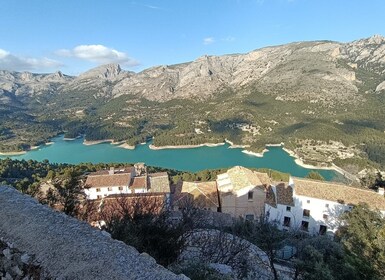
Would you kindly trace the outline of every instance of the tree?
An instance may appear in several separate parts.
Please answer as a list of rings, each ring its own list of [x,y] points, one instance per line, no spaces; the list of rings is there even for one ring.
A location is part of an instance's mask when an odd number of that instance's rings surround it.
[[[325,180],[323,176],[319,173],[315,171],[310,171],[306,176],[306,178],[317,180],[323,181]]]
[[[100,208],[98,220],[104,220],[106,224],[106,230],[111,233],[112,237],[134,247],[140,252],[145,252],[154,257],[159,264],[167,266],[176,261],[185,244],[183,224],[174,224],[169,221],[169,211],[164,207],[164,201],[160,198],[143,195],[142,196],[130,197],[129,196],[112,199],[106,199]]]
[[[383,279],[385,276],[385,219],[379,211],[370,210],[367,204],[360,204],[355,206],[352,211],[346,213],[341,216],[343,226],[341,226],[338,232],[338,236],[345,248],[348,255],[348,262],[354,267],[356,267],[361,279]]]
[[[297,251],[293,260],[293,264],[295,269],[295,274],[294,279],[310,279],[319,280],[323,279],[328,280],[333,279],[350,280],[359,279],[353,267],[348,264],[346,259],[346,255],[342,244],[333,240],[328,236],[323,235],[314,237],[306,236],[294,244]]]
[[[257,221],[249,221],[241,219],[234,225],[232,231],[237,235],[245,239],[258,246],[261,250],[265,252],[268,257],[269,261],[269,266],[275,280],[279,279],[278,271],[276,270],[275,263],[277,260],[276,251],[282,248],[285,240],[289,237],[287,233],[278,229],[277,225],[268,221],[268,216],[263,216]]]

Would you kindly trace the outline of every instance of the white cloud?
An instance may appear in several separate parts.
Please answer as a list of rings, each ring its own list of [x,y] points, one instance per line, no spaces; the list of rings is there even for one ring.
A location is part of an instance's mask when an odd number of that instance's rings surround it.
[[[215,41],[216,40],[212,37],[208,37],[203,39],[203,44],[206,45],[213,44]]]
[[[103,64],[112,63],[119,63],[123,65],[130,66],[135,66],[139,64],[135,59],[129,57],[126,53],[118,51],[114,49],[101,45],[80,45],[70,50],[68,49],[63,49],[56,51],[57,55],[65,57],[72,57],[87,61],[99,63]]]
[[[64,65],[56,60],[54,60],[47,58],[35,58],[18,56],[11,53],[0,48],[0,69],[12,71],[26,71],[37,70],[39,71],[48,69],[57,68]]]

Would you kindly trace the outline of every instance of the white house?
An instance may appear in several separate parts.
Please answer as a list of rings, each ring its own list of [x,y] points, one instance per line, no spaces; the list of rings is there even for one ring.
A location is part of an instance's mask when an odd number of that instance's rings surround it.
[[[281,229],[286,230],[292,229],[305,231],[314,234],[334,234],[339,225],[338,217],[346,211],[349,211],[356,205],[363,202],[367,203],[371,208],[385,211],[385,200],[384,195],[373,191],[350,187],[342,184],[299,178],[291,178],[289,184],[282,183],[270,186],[267,190],[266,194],[265,213],[268,217],[270,221],[276,221]]]
[[[155,193],[170,193],[170,185],[167,172],[147,174],[147,167],[142,163],[138,163],[131,167],[117,170],[112,167],[108,170],[99,171],[88,175],[86,182],[84,191],[88,199],[101,199],[110,195],[144,193],[150,192]]]
[[[116,170],[113,167],[109,170],[104,170],[90,174],[88,176],[85,184],[86,186],[84,190],[86,195],[88,199],[100,199],[109,195],[116,194],[128,194],[132,192],[130,188],[130,184],[131,180],[134,176],[135,170],[132,168]]]

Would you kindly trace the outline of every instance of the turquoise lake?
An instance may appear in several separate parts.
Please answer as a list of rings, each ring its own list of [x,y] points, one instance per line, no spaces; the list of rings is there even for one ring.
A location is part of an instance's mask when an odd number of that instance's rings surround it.
[[[148,165],[193,172],[208,169],[224,168],[239,165],[246,167],[263,168],[268,168],[288,173],[294,176],[305,177],[310,171],[315,170],[321,174],[327,180],[331,180],[336,177],[337,173],[332,170],[307,169],[297,165],[292,157],[280,147],[268,147],[269,152],[265,152],[263,157],[258,157],[242,153],[242,149],[229,149],[229,144],[213,147],[204,147],[184,149],[173,149],[153,150],[149,149],[149,143],[143,145],[139,145],[133,150],[129,150],[117,147],[108,143],[104,143],[88,146],[82,144],[83,139],[78,139],[71,141],[67,141],[62,136],[51,139],[55,144],[43,146],[36,150],[30,151],[26,154],[15,156],[9,158],[41,161],[46,159],[53,163],[68,163],[75,164],[83,162],[87,162],[98,163],[102,162],[107,163],[116,162],[129,163],[144,162]],[[0,156],[0,158],[6,158],[6,156]]]

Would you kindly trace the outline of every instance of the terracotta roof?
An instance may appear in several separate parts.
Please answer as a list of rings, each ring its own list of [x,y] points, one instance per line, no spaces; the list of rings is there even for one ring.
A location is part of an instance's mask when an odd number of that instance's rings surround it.
[[[267,185],[273,184],[272,183],[272,182],[270,178],[267,173],[255,172],[255,171],[252,173],[256,174],[259,179],[262,183],[262,184]]]
[[[228,176],[231,181],[233,187],[233,191],[237,191],[249,186],[261,186],[265,183],[261,182],[266,180],[265,176],[263,176],[259,175],[264,173],[253,172],[252,170],[239,166],[235,166],[227,171]]]
[[[158,173],[152,173],[147,175],[150,177],[160,177],[167,176],[168,178],[168,173],[166,172],[156,172]]]
[[[277,185],[276,184],[277,203],[280,204],[291,206],[295,206],[294,204],[293,195],[293,191],[292,187],[284,183],[281,183]]]
[[[147,180],[145,176],[140,176],[142,177],[136,177],[132,178],[130,184],[130,188],[135,189],[147,189]]]
[[[269,185],[269,186],[266,187],[265,191],[266,195],[265,202],[266,203],[274,207],[278,206],[276,205],[276,201],[274,192],[272,188],[273,187]]]
[[[357,188],[350,187],[342,184],[322,181],[313,180],[298,178],[293,178],[294,184],[294,191],[296,195],[306,196],[321,199],[338,202],[342,204],[347,204],[356,205],[363,202],[366,203],[373,209],[385,210],[385,198],[377,193],[373,191],[365,190]]]
[[[217,186],[215,180],[210,182],[183,182],[180,191],[177,192],[175,196],[176,204],[183,204],[186,199],[192,198],[197,207],[204,208],[219,207],[219,204],[217,190]]]
[[[106,187],[115,186],[128,186],[130,181],[131,177],[130,173],[121,173],[123,174],[103,175],[90,175],[87,177],[86,184],[87,187],[94,188]]]
[[[169,193],[170,191],[170,184],[167,172],[162,172],[158,173],[153,173],[148,175],[149,185],[150,190],[151,188],[151,192],[165,192]]]
[[[122,168],[115,168],[114,170],[114,174],[116,174],[131,173],[133,168],[134,167],[126,167]],[[101,170],[94,172],[90,174],[91,176],[96,175],[108,175],[110,171],[111,170],[106,169],[102,169],[104,170]]]

